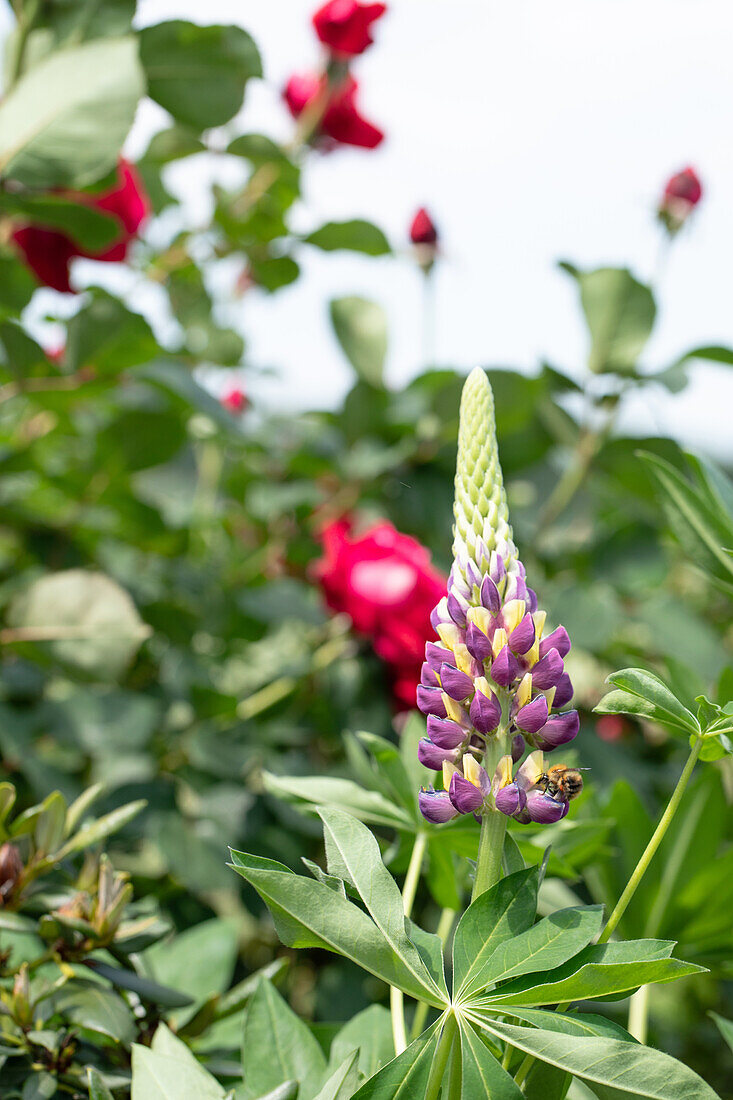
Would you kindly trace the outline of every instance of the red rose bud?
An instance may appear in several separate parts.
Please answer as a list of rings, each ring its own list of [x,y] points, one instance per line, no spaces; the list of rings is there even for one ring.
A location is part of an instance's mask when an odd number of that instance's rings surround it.
[[[409,233],[411,242],[416,245],[422,245],[435,246],[438,241],[438,231],[436,226],[427,210],[422,206],[416,213],[411,223]]]
[[[425,208],[420,208],[415,215],[410,226],[410,239],[415,248],[416,259],[424,274],[428,275],[432,269],[438,254],[438,232],[435,224]]]
[[[374,42],[370,32],[372,25],[386,12],[386,5],[382,3],[362,4],[354,0],[329,0],[313,17],[312,21],[318,37],[323,44],[327,46],[334,55],[344,58],[352,57],[362,53]]]
[[[248,404],[248,400],[243,390],[237,387],[234,387],[225,392],[221,399],[221,405],[228,411],[234,415],[241,414],[246,408]]]
[[[693,210],[701,200],[703,192],[701,183],[693,167],[687,167],[670,178],[666,185],[659,207],[658,214],[660,219],[668,231],[672,235],[682,227]]]
[[[330,90],[322,116],[316,126],[314,143],[325,149],[338,144],[345,144],[372,149],[377,147],[384,138],[384,133],[360,114],[356,105],[358,86],[354,78],[349,75],[335,88]],[[326,78],[307,74],[291,76],[283,92],[283,97],[293,117],[298,118],[317,96],[321,94]]]
[[[67,193],[68,198],[112,216],[119,226],[118,237],[109,246],[97,252],[87,252],[63,233],[32,224],[20,227],[13,232],[13,240],[21,251],[28,266],[42,284],[62,292],[73,292],[69,279],[69,266],[73,257],[83,257],[103,262],[122,262],[126,259],[129,245],[150,212],[150,204],[142,182],[134,166],[121,159],[118,166],[118,181],[114,187],[103,193]]]

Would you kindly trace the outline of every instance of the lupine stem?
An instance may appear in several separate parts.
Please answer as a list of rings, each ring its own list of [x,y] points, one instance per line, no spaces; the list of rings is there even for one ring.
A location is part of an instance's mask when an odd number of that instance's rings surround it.
[[[457,1029],[457,1022],[455,1016],[451,1010],[446,1016],[441,1035],[432,1065],[425,1093],[424,1100],[437,1100],[443,1083],[443,1078],[453,1044]]]
[[[476,870],[471,900],[473,901],[501,879],[504,840],[508,818],[497,810],[488,810],[482,817]]]
[[[641,1043],[646,1043],[650,986],[646,984],[637,989],[631,997],[629,1003],[628,1032]]]
[[[598,940],[599,943],[606,943],[615,930],[634,895],[660,844],[678,808],[700,753],[704,739],[701,734],[695,741],[671,798],[652,836]]]
[[[427,834],[419,831],[415,840],[402,891],[404,913],[407,918],[411,913],[422,867],[427,841]],[[390,986],[390,1007],[393,1039],[396,1055],[400,1054],[407,1048],[407,1038],[404,1011],[404,996],[401,990],[394,986]]]

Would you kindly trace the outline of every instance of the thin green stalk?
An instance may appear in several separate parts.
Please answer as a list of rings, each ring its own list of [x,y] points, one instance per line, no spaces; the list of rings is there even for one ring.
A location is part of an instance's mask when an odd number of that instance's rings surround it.
[[[425,1093],[424,1100],[438,1100],[439,1095],[448,1061],[457,1031],[457,1022],[455,1016],[451,1010],[446,1016],[442,1032],[434,1058]]]
[[[18,22],[17,35],[14,47],[13,55],[10,61],[6,91],[10,90],[20,77],[22,71],[28,37],[35,24],[40,8],[40,0],[29,0],[18,15]]]
[[[452,1048],[450,1071],[447,1100],[462,1100],[463,1087],[462,1068],[462,1045],[460,1031],[455,1036]]]
[[[648,1014],[650,985],[641,986],[631,997],[629,1005],[628,1026],[629,1033],[641,1043],[645,1045],[647,1036]]]
[[[520,1066],[516,1074],[514,1079],[517,1086],[521,1087],[526,1079],[535,1061],[535,1056],[528,1054]]]
[[[700,753],[704,739],[701,734],[696,740],[670,800],[649,842],[598,940],[599,943],[606,943],[615,930],[635,893],[678,808]]]
[[[410,916],[421,872],[427,841],[427,833],[419,832],[416,837],[402,890],[404,912],[406,917]],[[408,1047],[404,1011],[404,996],[401,990],[391,985],[390,990],[390,1008],[393,1039],[396,1055],[400,1054]]]
[[[471,901],[473,901],[502,878],[502,864],[504,840],[508,818],[497,810],[489,810],[482,816],[476,871]]]
[[[420,1001],[417,1005],[414,1013],[410,1036],[412,1041],[424,1031],[430,1007],[426,1001]],[[446,907],[442,912],[438,926],[436,930],[436,934],[444,948],[451,930],[457,911]]]

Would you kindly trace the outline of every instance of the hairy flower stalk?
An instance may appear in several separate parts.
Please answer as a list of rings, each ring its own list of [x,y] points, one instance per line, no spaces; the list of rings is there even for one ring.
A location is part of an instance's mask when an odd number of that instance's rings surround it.
[[[447,590],[430,617],[439,640],[427,643],[417,699],[419,708],[427,715],[427,737],[420,741],[417,754],[424,765],[443,774],[443,789],[423,788],[418,798],[422,814],[429,822],[440,823],[470,812],[481,818],[512,817],[521,822],[558,822],[568,811],[568,796],[545,776],[544,754],[574,739],[580,726],[577,711],[564,709],[574,694],[563,660],[571,645],[566,629],[561,626],[543,637],[546,613],[539,610],[513,540],[498,453],[492,391],[485,373],[476,367],[465,383],[461,404],[455,498],[454,559]],[[496,841],[503,837],[503,827],[493,827]],[[532,751],[520,765],[528,745]]]

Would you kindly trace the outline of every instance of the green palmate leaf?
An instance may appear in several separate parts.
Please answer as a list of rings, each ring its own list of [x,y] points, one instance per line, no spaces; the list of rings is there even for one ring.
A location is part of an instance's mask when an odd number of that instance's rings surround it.
[[[545,1005],[568,1001],[591,999],[629,992],[643,984],[669,982],[694,973],[702,972],[704,968],[668,957],[675,944],[669,941],[651,940],[639,940],[620,943],[601,944],[589,947],[565,964],[550,971],[512,980],[490,994],[488,998],[496,1004]]]
[[[417,999],[425,1000],[437,1007],[444,1003],[431,977],[421,978],[396,955],[376,925],[361,909],[322,884],[296,875],[283,865],[271,860],[232,851],[232,867],[254,887],[270,908],[279,937],[289,947],[320,947],[345,956],[386,982],[396,986]]]
[[[81,11],[78,0],[52,0],[44,5],[40,14],[39,22],[42,27],[51,29],[57,42],[68,40],[78,41],[82,38],[86,41],[100,37],[125,34],[130,30],[135,11],[135,0],[105,0],[105,4],[86,3]]]
[[[120,236],[120,222],[94,208],[58,195],[13,195],[6,192],[0,200],[0,209],[38,226],[60,230],[85,249],[94,251],[103,250]]]
[[[547,1030],[560,1032],[567,1035],[600,1036],[633,1043],[638,1042],[625,1029],[611,1020],[593,1013],[577,1012],[569,1014],[539,1009],[522,1008],[513,1006],[506,1011],[508,1016]]]
[[[390,246],[384,234],[375,224],[359,219],[342,222],[328,222],[302,239],[306,242],[325,251],[331,251],[343,249],[360,252],[373,256],[383,255],[390,252]]]
[[[491,1100],[522,1100],[522,1093],[513,1079],[497,1061],[471,1026],[461,1019],[460,1027],[462,1071],[462,1085],[461,1100],[476,1100],[480,1097],[491,1097]]]
[[[414,823],[404,810],[377,792],[366,790],[354,781],[325,776],[317,776],[302,778],[276,776],[266,771],[263,776],[266,788],[276,795],[304,803],[314,810],[317,805],[326,805],[338,807],[366,822],[401,829],[414,830]]]
[[[733,1053],[733,1022],[711,1011],[709,1014],[716,1024],[723,1038],[730,1049]]]
[[[386,1065],[375,1075],[365,1082],[354,1096],[353,1100],[416,1100],[424,1095],[440,1035],[440,1020],[416,1040],[401,1054]]]
[[[147,80],[149,95],[181,122],[198,130],[225,124],[241,107],[246,83],[250,78],[262,76],[261,62],[255,42],[242,28],[235,26],[201,26],[181,20],[175,20],[142,29],[140,40],[140,53]]]
[[[328,1078],[316,1095],[315,1100],[350,1100],[357,1088],[359,1079],[358,1060],[358,1052],[354,1051],[344,1059],[342,1063]]]
[[[486,1020],[481,1025],[494,1036],[543,1061],[556,1066],[588,1083],[596,1094],[605,1098],[633,1097],[644,1100],[717,1100],[716,1094],[697,1074],[670,1056],[638,1044],[600,1037],[569,1036],[540,1029],[527,1028]]]
[[[138,101],[143,92],[143,79],[137,56],[137,41],[132,37],[95,41],[51,54],[22,77],[0,106],[0,174],[15,179],[29,187],[48,189],[55,187],[83,187],[95,182],[112,170],[133,120]]]
[[[588,945],[600,932],[603,916],[603,906],[571,908],[560,910],[544,918],[532,927],[498,945],[496,949],[466,981],[461,991],[461,996],[469,995],[497,981],[556,967],[567,961]]]
[[[33,832],[34,841],[37,851],[44,854],[55,852],[63,837],[67,806],[64,796],[57,791],[49,795],[41,805],[41,810],[36,819]]]
[[[390,1013],[383,1006],[374,1004],[370,1006],[352,1018],[338,1033],[332,1043],[330,1054],[331,1066],[340,1065],[351,1051],[357,1050],[359,1055],[358,1066],[360,1073],[369,1078],[394,1057],[394,1050]]]
[[[626,700],[618,697],[618,693],[612,692],[602,700],[594,710],[599,713],[625,713],[640,714],[662,724],[695,734],[700,732],[699,723],[695,717],[657,676],[644,669],[630,668],[615,673],[608,677],[609,682],[631,699]],[[624,710],[625,705],[632,709]]]
[[[588,362],[590,370],[596,373],[611,372],[626,374],[633,371],[653,328],[656,310],[653,294],[648,287],[640,283],[625,269],[603,268],[583,273],[569,265],[562,265],[578,282],[582,306],[591,336],[591,345]]]
[[[256,1100],[297,1100],[299,1086],[296,1080],[291,1082],[286,1082],[277,1088],[270,1091],[256,1098]]]
[[[149,635],[149,629],[142,621],[130,597],[115,581],[101,573],[78,569],[71,569],[41,577],[13,601],[8,616],[10,625],[26,632],[30,638],[49,639],[48,644],[54,656],[86,673],[113,680],[122,674],[142,642]]]
[[[381,306],[371,301],[357,297],[346,297],[330,301],[330,314],[335,334],[346,356],[360,379],[375,387],[383,386],[383,371],[388,342],[386,317]]]
[[[89,1100],[113,1100],[113,1096],[105,1084],[98,1071],[92,1067],[87,1067],[87,1080],[89,1092]]]
[[[524,931],[532,925],[536,912],[539,872],[537,866],[509,875],[476,899],[463,914],[456,930],[453,947],[454,991],[458,991],[480,971],[501,943]]]
[[[324,837],[329,872],[352,884],[362,899],[368,911],[391,949],[419,983],[433,987],[443,998],[448,999],[444,981],[438,985],[424,962],[414,943],[406,936],[403,898],[395,881],[384,866],[377,841],[369,829],[354,817],[340,810],[320,808],[318,812],[324,824]]]
[[[406,769],[398,746],[377,735],[361,731],[356,736],[359,742],[367,751],[374,762],[377,775],[377,788],[387,792],[392,799],[411,813],[417,809],[416,789]]]
[[[287,1081],[295,1080],[299,1082],[298,1100],[311,1100],[316,1095],[326,1068],[326,1060],[320,1046],[309,1029],[291,1009],[269,981],[262,979],[247,1009],[242,1046],[242,1067],[245,1083],[251,1096],[271,1090]]]
[[[568,1092],[572,1079],[571,1075],[562,1070],[543,1062],[535,1061],[522,1087],[525,1100],[564,1100]]]

